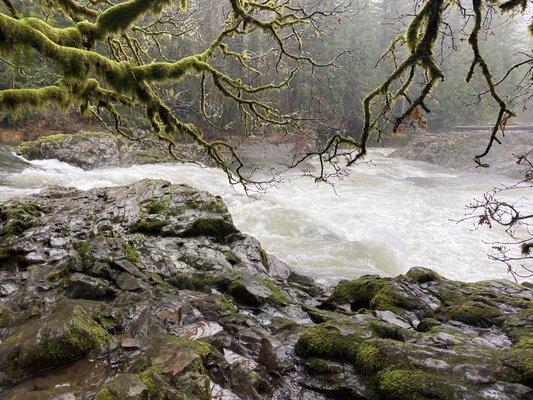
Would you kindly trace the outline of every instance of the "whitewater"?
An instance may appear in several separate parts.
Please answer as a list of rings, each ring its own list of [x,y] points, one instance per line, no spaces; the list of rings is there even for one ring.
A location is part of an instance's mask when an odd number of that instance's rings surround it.
[[[246,196],[240,188],[230,186],[225,175],[220,170],[192,165],[176,164],[137,165],[123,168],[108,168],[88,171],[54,160],[21,162],[17,167],[8,168],[8,163],[0,164],[0,201],[16,196],[38,193],[46,185],[71,186],[83,190],[99,187],[126,185],[146,178],[167,180],[173,183],[184,183],[220,196],[224,199],[238,228],[260,240],[265,250],[291,265],[296,271],[312,276],[324,284],[368,274],[394,276],[405,272],[413,266],[426,266],[451,279],[467,281],[502,278],[511,279],[504,266],[487,258],[492,242],[507,240],[502,229],[474,229],[473,221],[458,223],[466,214],[465,205],[498,184],[511,184],[508,177],[476,172],[466,173],[425,163],[386,157],[393,149],[372,149],[369,158],[371,162],[349,168],[349,177],[335,183],[334,188],[325,184],[318,184],[297,170],[284,175],[284,181],[264,193]],[[516,191],[510,200],[528,209],[533,209],[533,199],[524,192]]]

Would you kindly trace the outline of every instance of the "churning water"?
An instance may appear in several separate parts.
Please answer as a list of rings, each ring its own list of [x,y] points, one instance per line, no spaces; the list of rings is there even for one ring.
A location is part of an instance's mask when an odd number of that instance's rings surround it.
[[[406,272],[411,266],[424,266],[434,269],[448,278],[469,281],[497,278],[510,278],[503,266],[488,259],[487,254],[491,246],[486,243],[506,239],[502,230],[473,230],[473,224],[454,222],[465,216],[465,205],[498,183],[506,183],[507,178],[474,173],[468,174],[438,167],[427,163],[388,158],[389,149],[378,149],[371,152],[372,163],[353,167],[350,171],[350,177],[336,184],[335,191],[328,185],[318,185],[294,171],[287,182],[258,196],[248,197],[238,190],[229,186],[222,172],[215,169],[202,169],[196,166],[167,164],[147,165],[86,171],[54,160],[34,161],[15,172],[9,172],[0,181],[0,201],[9,197],[38,192],[45,185],[73,186],[82,189],[128,184],[146,178],[164,179],[176,183],[184,183],[223,196],[239,229],[258,238],[265,249],[291,265],[297,270],[326,282],[368,274],[395,275]],[[513,194],[524,207],[533,208],[533,199],[524,192]]]

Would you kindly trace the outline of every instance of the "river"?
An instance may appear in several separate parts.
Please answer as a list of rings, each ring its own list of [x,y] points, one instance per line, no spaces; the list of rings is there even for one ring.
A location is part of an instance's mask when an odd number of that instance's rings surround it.
[[[247,197],[237,188],[230,187],[225,176],[219,170],[187,165],[163,164],[114,168],[86,171],[55,160],[26,162],[7,153],[5,148],[0,150],[0,202],[10,197],[38,192],[45,185],[73,186],[81,189],[128,184],[146,178],[164,179],[176,183],[185,183],[221,196],[227,204],[239,229],[258,238],[268,252],[287,262],[297,270],[326,283],[367,274],[394,275],[406,272],[411,266],[427,266],[449,278],[467,281],[510,277],[503,265],[488,260],[489,242],[505,239],[505,234],[500,230],[473,230],[472,222],[457,223],[465,214],[465,205],[498,183],[509,183],[505,177],[486,174],[460,172],[426,163],[386,157],[392,149],[376,149],[371,151],[371,163],[350,168],[350,177],[335,184],[335,191],[329,185],[317,184],[295,171],[287,176],[287,181],[261,195]],[[527,198],[525,193],[515,193],[516,198],[524,207],[533,208],[533,198]]]

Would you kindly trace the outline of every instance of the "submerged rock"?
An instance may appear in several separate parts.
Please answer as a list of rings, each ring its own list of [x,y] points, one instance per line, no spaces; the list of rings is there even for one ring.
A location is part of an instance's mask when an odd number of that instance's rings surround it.
[[[531,399],[533,346],[532,289],[501,280],[469,284],[447,280],[429,269],[416,268],[397,278],[365,276],[353,281],[341,281],[331,293],[264,252],[258,241],[238,231],[221,199],[186,186],[148,180],[124,187],[82,191],[52,187],[38,196],[10,201],[0,206],[0,398],[8,400],[31,399],[105,400],[242,399],[453,399]]]

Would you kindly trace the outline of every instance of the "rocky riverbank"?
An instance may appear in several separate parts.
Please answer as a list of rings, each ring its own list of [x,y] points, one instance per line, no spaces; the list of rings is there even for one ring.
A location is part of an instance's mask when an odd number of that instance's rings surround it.
[[[133,164],[143,164],[169,162],[173,162],[177,160],[171,156],[165,143],[149,136],[138,141],[128,139],[122,136],[105,132],[79,132],[74,134],[64,133],[40,137],[34,140],[22,142],[15,148],[18,154],[29,160],[56,159],[87,170],[98,168],[120,166],[129,166]],[[181,143],[173,150],[179,159],[185,161],[193,160],[198,162],[211,163],[199,148],[193,144]]]
[[[263,251],[257,240],[238,231],[221,199],[185,186],[159,181],[144,181],[125,187],[96,189],[84,192],[66,188],[51,188],[34,197],[13,200],[0,205],[0,398],[8,400],[296,399],[531,399],[533,378],[532,287],[499,280],[469,284],[447,280],[428,269],[416,268],[397,278],[362,277],[354,281],[344,281],[331,289],[323,288]]]
[[[467,132],[421,133],[415,136],[405,145],[390,154],[391,157],[428,162],[450,168],[466,171],[476,171],[474,156],[483,152],[488,143],[489,135],[486,131],[469,131]],[[509,131],[501,141],[501,144],[495,143],[489,154],[482,161],[490,166],[487,170],[481,167],[482,172],[496,173],[509,176],[513,178],[523,178],[516,164],[517,157],[524,154],[533,149],[533,132],[529,130],[522,131]]]

